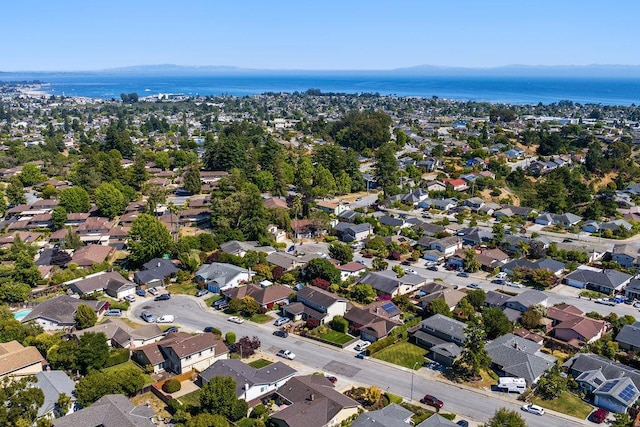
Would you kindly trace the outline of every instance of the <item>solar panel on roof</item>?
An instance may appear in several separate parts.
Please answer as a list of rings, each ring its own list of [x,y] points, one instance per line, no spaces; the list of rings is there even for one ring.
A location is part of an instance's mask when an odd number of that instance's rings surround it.
[[[603,386],[598,389],[598,392],[609,392],[618,382],[618,380],[614,380],[604,384]]]
[[[632,384],[628,384],[622,391],[618,396],[626,402],[627,402],[636,394],[636,390],[634,385]]]
[[[386,304],[382,305],[382,309],[386,311],[386,312],[390,312],[395,311],[395,305],[392,303],[384,303]]]
[[[595,378],[594,381],[594,383],[598,385],[602,384],[602,380],[599,378]]]

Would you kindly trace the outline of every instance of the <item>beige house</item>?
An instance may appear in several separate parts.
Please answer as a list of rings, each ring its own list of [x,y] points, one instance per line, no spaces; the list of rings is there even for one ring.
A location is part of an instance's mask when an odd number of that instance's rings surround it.
[[[23,376],[34,375],[42,371],[43,363],[45,360],[37,349],[33,346],[25,347],[15,340],[4,343],[0,343],[0,379],[9,376]]]

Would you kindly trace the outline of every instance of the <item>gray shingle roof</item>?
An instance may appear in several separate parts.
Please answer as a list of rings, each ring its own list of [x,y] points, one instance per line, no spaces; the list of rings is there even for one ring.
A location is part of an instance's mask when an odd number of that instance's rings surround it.
[[[457,338],[461,341],[464,341],[466,337],[464,331],[467,326],[465,323],[452,319],[440,314],[437,314],[425,319],[421,323],[421,328],[424,330],[432,330]]]
[[[154,416],[152,408],[143,407],[139,409],[132,404],[124,395],[105,395],[89,407],[78,411],[57,419],[53,420],[53,427],[76,427],[80,426],[87,427],[148,427],[155,426],[150,419]]]
[[[382,409],[363,413],[350,425],[353,427],[407,427],[411,424],[406,423],[405,420],[410,419],[413,413],[399,405],[394,403],[387,406]]]
[[[239,399],[244,392],[245,383],[251,386],[258,384],[272,384],[283,380],[294,375],[297,371],[282,362],[276,362],[262,368],[257,369],[237,359],[223,359],[217,361],[199,375],[207,382],[216,377],[229,376],[233,378],[236,384],[236,395]]]
[[[23,323],[40,318],[46,319],[61,325],[74,325],[75,321],[74,316],[78,306],[82,304],[88,305],[93,308],[96,312],[103,308],[106,303],[104,301],[82,300],[66,296],[60,296],[45,301],[39,304],[26,316],[22,320]]]
[[[401,285],[415,286],[425,282],[425,278],[416,274],[407,274],[402,277],[397,277],[397,275],[394,271],[388,270],[368,273],[359,280],[359,283],[363,283],[371,285],[376,290],[389,294],[393,293]]]
[[[621,329],[619,333],[615,338],[615,341],[628,344],[637,348],[640,347],[640,322],[636,322],[632,325],[626,325]]]
[[[64,371],[55,370],[53,371],[47,371],[39,372],[36,376],[37,381],[35,385],[43,391],[44,397],[44,403],[38,410],[37,416],[40,417],[54,410],[59,396],[63,393],[72,398],[75,387],[74,383]]]
[[[458,427],[456,424],[438,414],[434,414],[415,427]]]
[[[575,280],[584,283],[592,283],[594,284],[612,288],[616,288],[622,285],[625,281],[629,280],[633,276],[620,272],[616,270],[606,269],[602,271],[595,271],[584,269],[578,269],[566,276],[566,279]]]
[[[506,375],[524,378],[528,384],[531,384],[556,362],[553,357],[543,355],[538,352],[542,345],[509,333],[498,338],[485,346],[493,364],[497,365]]]
[[[623,376],[628,377],[633,381],[636,386],[640,388],[640,371],[623,364],[615,362],[600,356],[590,353],[579,353],[567,361],[563,366],[568,367],[578,375],[585,372],[600,369],[606,379],[618,378]]]

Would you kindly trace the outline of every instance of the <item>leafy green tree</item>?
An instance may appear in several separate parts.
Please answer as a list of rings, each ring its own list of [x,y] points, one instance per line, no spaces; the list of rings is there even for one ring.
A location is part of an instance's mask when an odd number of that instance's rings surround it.
[[[73,402],[71,396],[68,395],[64,393],[60,393],[56,402],[56,410],[59,414],[63,416],[66,415],[69,410],[70,409]]]
[[[397,194],[399,191],[398,187],[399,183],[399,172],[397,160],[395,155],[396,151],[395,143],[384,143],[377,151],[375,157],[375,176],[377,184],[383,188],[385,197],[388,197]]]
[[[314,172],[314,168],[310,157],[304,156],[298,160],[294,183],[295,183],[299,190],[303,195],[306,200],[311,196],[311,191],[313,187]]]
[[[525,328],[530,329],[534,329],[538,327],[543,316],[539,311],[534,309],[533,307],[529,307],[521,317],[520,321]]]
[[[313,181],[312,195],[315,197],[325,197],[332,196],[337,193],[337,188],[334,176],[331,173],[328,169],[321,165],[318,165],[315,169]]]
[[[467,299],[477,312],[480,310],[484,304],[485,299],[487,294],[481,289],[475,289],[468,292],[466,296]]]
[[[171,253],[172,240],[168,230],[158,219],[148,214],[140,214],[134,221],[130,230],[128,243],[129,251],[129,260],[134,264],[139,265],[157,257],[161,257],[167,253]]]
[[[372,266],[374,270],[379,271],[383,271],[387,269],[388,267],[388,262],[381,258],[374,258],[372,261]]]
[[[358,151],[362,151],[366,148],[375,149],[388,141],[391,137],[390,128],[392,124],[391,117],[383,112],[375,111],[374,112],[353,110],[344,115],[342,120],[337,121],[331,130],[331,135],[341,146],[353,148]]]
[[[61,191],[60,196],[60,201],[59,205],[65,208],[68,213],[81,213],[88,212],[91,206],[90,203],[90,197],[86,190],[80,187],[74,186]]]
[[[35,184],[43,181],[43,176],[40,171],[40,170],[34,163],[28,163],[24,165],[22,170],[19,175],[20,180],[24,186],[31,186]]]
[[[627,413],[617,413],[615,414],[614,415],[614,420],[612,424],[610,425],[613,427],[627,427],[633,425],[632,420],[629,414]]]
[[[506,233],[504,226],[501,222],[500,222],[493,224],[492,231],[494,236],[493,239],[494,244],[498,245],[502,243],[505,239]]]
[[[97,371],[89,373],[78,382],[75,390],[77,401],[80,406],[86,407],[107,394],[124,394],[131,397],[145,385],[145,377],[141,370],[133,366],[123,368],[117,371],[105,372]]]
[[[42,390],[35,386],[35,378],[33,376],[20,378],[4,377],[0,382],[0,399],[3,403],[0,407],[0,425],[6,426],[33,425],[36,419],[38,410],[44,403],[44,394]]]
[[[200,398],[200,406],[202,411],[207,413],[218,414],[235,421],[246,416],[248,409],[246,401],[237,398],[235,392],[236,384],[232,377],[225,376],[223,377],[214,377],[201,389]],[[241,413],[244,408],[244,414]]]
[[[6,189],[6,195],[8,200],[11,205],[18,205],[26,203],[26,198],[24,188],[18,176],[14,176],[9,179],[9,183]]]
[[[368,304],[375,300],[377,294],[375,290],[368,284],[362,283],[354,285],[351,289],[350,294],[350,298],[357,302],[364,304]]]
[[[78,233],[75,231],[69,228],[65,236],[64,245],[66,249],[77,249],[82,246],[82,242]]]
[[[507,333],[511,332],[512,328],[511,322],[509,320],[504,311],[496,307],[491,307],[483,309],[482,313],[482,318],[487,338],[492,340]]]
[[[64,225],[67,220],[67,213],[66,209],[62,206],[57,206],[53,208],[51,215],[52,222],[52,226],[53,230],[58,230],[64,227]]]
[[[344,317],[340,316],[336,316],[331,320],[330,324],[331,328],[336,331],[344,333],[348,333],[348,326],[349,326],[348,322]]]
[[[454,363],[453,367],[454,371],[466,378],[478,378],[482,370],[488,367],[490,360],[489,356],[485,348],[485,340],[486,335],[477,317],[471,317],[468,325],[465,329],[465,342],[460,357]]]
[[[567,390],[567,378],[563,376],[564,373],[560,365],[556,364],[550,368],[544,376],[540,378],[538,385],[537,391],[544,400],[551,400],[559,397],[563,391]]]
[[[144,186],[148,178],[148,172],[146,169],[145,158],[141,155],[136,155],[134,160],[134,164],[128,169],[129,175],[129,185],[137,190],[141,190]]]
[[[0,301],[8,303],[19,303],[25,301],[28,297],[31,291],[31,289],[27,284],[16,282],[10,280],[3,282],[0,286]]]
[[[437,298],[428,303],[429,304],[425,308],[425,316],[430,317],[434,315],[439,314],[443,315],[447,317],[452,317],[451,309],[443,298]]]
[[[329,253],[331,257],[339,261],[343,264],[353,261],[353,251],[348,245],[340,243],[334,242],[329,247]]]
[[[526,427],[526,424],[524,420],[518,412],[504,408],[499,408],[495,413],[484,425],[484,427]]]
[[[8,207],[4,192],[1,189],[0,192],[0,216],[4,216],[6,214]]]
[[[169,168],[170,164],[170,157],[168,152],[164,151],[160,151],[156,153],[155,161],[155,165],[159,168],[163,170],[165,170]]]
[[[400,278],[405,276],[406,274],[402,266],[400,265],[396,265],[392,267],[392,272],[393,270],[396,274],[396,277]]]
[[[217,414],[204,413],[200,413],[186,421],[185,427],[229,427],[229,423],[225,417],[221,415]]]
[[[199,194],[202,188],[202,184],[200,175],[200,171],[197,163],[192,163],[187,166],[184,176],[184,181],[183,186],[185,190],[191,194]]]
[[[339,283],[341,275],[339,270],[328,260],[321,258],[315,258],[308,262],[304,270],[304,274],[307,281],[311,281],[316,278],[321,278],[328,281],[330,283]]]
[[[79,369],[78,364],[79,341],[75,340],[68,340],[66,341],[62,341],[52,346],[47,353],[47,359],[52,366],[56,369],[67,370],[75,370]]]
[[[89,306],[85,304],[80,304],[77,309],[75,314],[74,319],[76,323],[76,327],[81,330],[89,328],[94,326],[97,321],[97,316],[93,309]]]
[[[477,260],[475,251],[472,249],[466,249],[464,252],[463,267],[466,271],[471,273],[476,272],[480,269],[480,264]]]
[[[101,214],[111,219],[123,212],[127,204],[127,203],[122,193],[113,185],[109,183],[102,183],[96,189],[94,194],[96,205],[100,211]]]
[[[109,347],[107,343],[107,339],[104,333],[95,333],[89,332],[84,334],[80,337],[77,358],[77,362],[82,373],[86,373],[103,368],[109,355]]]

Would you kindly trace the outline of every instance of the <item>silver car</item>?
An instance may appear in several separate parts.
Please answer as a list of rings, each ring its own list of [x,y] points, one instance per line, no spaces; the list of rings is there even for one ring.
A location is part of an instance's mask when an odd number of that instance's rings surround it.
[[[147,311],[143,311],[141,314],[141,318],[147,322],[150,323],[154,323],[156,320],[154,316],[151,313]]]

